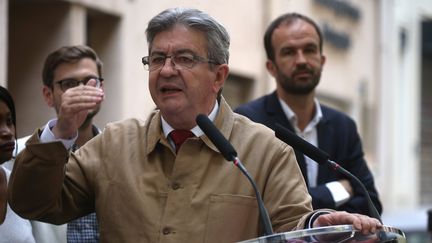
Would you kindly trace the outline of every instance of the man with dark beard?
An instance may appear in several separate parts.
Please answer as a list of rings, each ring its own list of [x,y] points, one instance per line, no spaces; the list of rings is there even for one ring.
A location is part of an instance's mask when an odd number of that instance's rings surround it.
[[[297,13],[288,13],[279,17],[272,22],[267,29],[264,38],[264,42],[267,58],[266,66],[268,71],[276,80],[277,86],[274,92],[238,107],[235,111],[269,127],[275,130],[275,124],[279,123],[328,153],[332,159],[356,176],[364,183],[377,210],[381,214],[382,208],[374,182],[373,177],[365,161],[360,138],[354,121],[346,115],[319,103],[315,95],[315,89],[319,82],[323,65],[326,59],[322,52],[323,43],[321,31],[315,22],[308,17]],[[370,215],[367,201],[358,184],[327,167],[319,167],[316,162],[296,151],[296,157],[313,200],[314,209],[327,208]]]
[[[102,67],[102,63],[96,53],[92,48],[82,45],[77,45],[73,46],[65,46],[58,49],[47,56],[43,69],[42,77],[43,79],[43,96],[47,105],[55,109],[57,116],[62,112],[61,107],[62,103],[68,103],[76,97],[83,96],[82,92],[79,91],[78,86],[85,85],[89,82],[95,82],[97,87],[103,88]],[[99,241],[99,236],[98,225],[95,212],[74,220],[66,224],[58,226],[37,221],[32,221],[33,233],[37,243],[54,242],[59,243],[63,242],[74,243],[84,242],[91,243],[95,243]],[[93,118],[98,112],[100,108],[100,103],[96,108],[89,110],[86,118],[83,124],[79,127],[77,139],[73,145],[71,150],[75,150],[97,135],[100,131],[93,123]],[[24,149],[26,142],[30,136],[18,139],[18,152]],[[50,120],[46,126],[53,127],[55,124],[55,120]],[[11,167],[14,161],[11,161],[7,166]]]

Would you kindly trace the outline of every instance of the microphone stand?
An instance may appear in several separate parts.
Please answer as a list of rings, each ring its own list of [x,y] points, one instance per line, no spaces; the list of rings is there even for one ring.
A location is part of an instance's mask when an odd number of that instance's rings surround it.
[[[196,118],[197,125],[201,128],[204,133],[210,140],[218,149],[227,161],[232,161],[240,170],[247,178],[250,182],[254,190],[259,210],[261,223],[263,224],[264,230],[264,235],[272,235],[273,231],[270,219],[256,184],[241,162],[239,158],[237,157],[237,153],[231,144],[222,134],[216,127],[210,119],[205,115],[199,114]]]
[[[377,219],[382,223],[381,217],[373,203],[367,190],[363,183],[355,176],[351,173],[342,167],[337,163],[329,159],[328,159],[326,164],[331,168],[343,174],[349,178],[354,179],[356,182],[361,188],[363,193],[366,198],[368,205],[369,212],[371,213],[372,217],[376,218]]]
[[[276,122],[275,133],[276,137],[280,139],[286,143],[302,153],[312,159],[319,164],[325,164],[329,166],[335,170],[345,175],[349,178],[354,180],[359,184],[363,194],[366,198],[368,204],[368,208],[371,216],[377,219],[382,223],[381,217],[373,203],[367,190],[363,183],[355,176],[335,162],[330,160],[330,156],[325,152],[306,141],[295,134],[280,124]]]
[[[264,208],[264,203],[261,196],[256,184],[238,157],[234,157],[234,160],[232,161],[240,170],[246,177],[250,182],[251,183],[255,193],[258,204],[259,212],[263,224],[264,230],[265,235],[272,235],[273,231],[270,219],[267,211],[265,207]]]

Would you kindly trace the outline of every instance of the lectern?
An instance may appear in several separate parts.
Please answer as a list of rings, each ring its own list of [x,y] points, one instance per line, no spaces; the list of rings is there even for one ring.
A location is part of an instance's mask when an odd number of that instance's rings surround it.
[[[294,231],[284,233],[280,233],[248,240],[239,243],[382,243],[386,242],[393,243],[406,243],[406,238],[404,234],[401,230],[388,226],[384,226],[375,234],[364,235],[360,232],[354,229],[352,225],[338,225],[332,226],[314,228]]]

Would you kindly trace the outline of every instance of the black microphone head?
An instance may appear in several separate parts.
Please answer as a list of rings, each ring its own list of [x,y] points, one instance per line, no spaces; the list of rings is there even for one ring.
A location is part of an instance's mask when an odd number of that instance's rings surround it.
[[[219,150],[226,160],[230,161],[234,161],[237,155],[237,153],[233,147],[229,142],[215,126],[211,120],[205,115],[201,114],[199,114],[196,118],[196,123],[217,148]]]
[[[327,153],[319,149],[313,145],[304,140],[292,132],[281,125],[277,123],[276,122],[275,133],[276,137],[280,139],[286,143],[318,163],[321,164],[327,163],[330,157]]]

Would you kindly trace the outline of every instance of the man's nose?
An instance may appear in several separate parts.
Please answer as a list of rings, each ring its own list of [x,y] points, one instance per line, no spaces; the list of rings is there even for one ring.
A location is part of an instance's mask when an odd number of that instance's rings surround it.
[[[169,57],[166,57],[165,61],[162,67],[160,72],[162,75],[165,74],[172,74],[172,73],[177,71],[176,67],[175,69],[175,64],[172,60],[172,57],[168,56]]]
[[[296,63],[299,64],[303,64],[307,62],[306,59],[305,55],[304,55],[303,51],[299,50],[298,49],[296,56]]]

